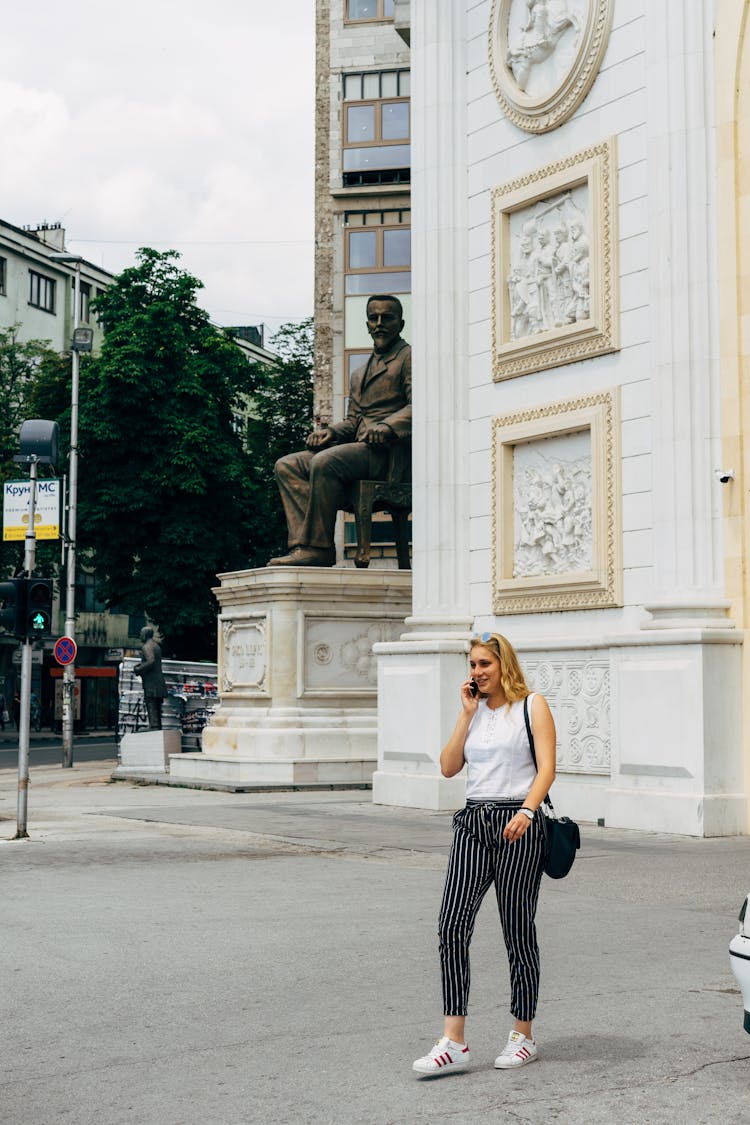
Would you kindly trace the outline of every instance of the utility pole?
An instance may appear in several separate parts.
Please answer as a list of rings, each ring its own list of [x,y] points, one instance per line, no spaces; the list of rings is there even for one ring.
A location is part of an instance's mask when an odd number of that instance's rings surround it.
[[[54,422],[36,419],[23,422],[20,434],[20,453],[12,458],[16,462],[29,464],[30,482],[27,531],[25,535],[23,592],[19,594],[21,602],[15,634],[22,641],[21,690],[19,724],[19,764],[16,839],[28,838],[27,823],[30,735],[30,706],[32,667],[32,651],[27,593],[33,585],[31,581],[36,561],[36,528],[35,523],[38,471],[38,465],[42,463],[56,465],[59,443],[58,425]],[[51,613],[40,614],[40,634],[48,634],[51,629]],[[40,579],[38,585],[48,587],[51,593],[51,584]]]
[[[69,459],[66,570],[65,635],[75,641],[75,590],[77,527],[78,463],[79,366],[79,352],[91,352],[93,342],[93,329],[79,327],[80,315],[80,286],[82,257],[63,253],[56,253],[49,256],[59,262],[74,265],[74,305],[71,350],[72,361],[70,447]],[[74,730],[75,660],[64,666],[63,673],[62,767],[69,768],[73,766],[74,752],[73,736]]]
[[[20,721],[19,734],[19,751],[17,817],[17,830],[15,839],[28,838],[27,823],[28,790],[29,780],[30,720],[30,705],[32,662],[31,641],[27,634],[22,641]],[[30,478],[29,519],[25,537],[24,570],[26,577],[30,577],[35,566],[36,538],[35,526],[36,492],[38,471],[37,456],[32,454],[29,458]]]

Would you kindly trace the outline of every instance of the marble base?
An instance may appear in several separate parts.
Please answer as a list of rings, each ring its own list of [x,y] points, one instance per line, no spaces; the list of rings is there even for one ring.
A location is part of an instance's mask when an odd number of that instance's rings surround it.
[[[154,773],[162,774],[169,771],[170,757],[174,760],[179,760],[181,745],[181,730],[162,730],[130,733],[123,736],[120,744],[119,763],[113,774],[117,778]]]
[[[203,734],[201,753],[180,754],[169,762],[172,780],[218,787],[274,787],[369,784],[377,760],[377,663],[372,651],[375,643],[397,638],[411,609],[411,573],[406,571],[287,567],[234,572],[220,576],[221,586],[216,592],[221,608],[219,623],[219,706]]]
[[[458,809],[464,805],[466,783],[464,774],[453,778],[447,778],[434,774],[428,775],[413,773],[389,772],[379,767],[373,776],[372,789],[372,803],[438,811],[449,811]]]
[[[439,756],[454,727],[460,704],[458,684],[466,677],[469,628],[469,621],[447,622],[443,635],[404,634],[399,641],[377,645],[379,688],[378,766],[373,778],[373,802],[379,804],[447,811],[461,806],[465,799],[465,775],[447,779],[440,773]],[[455,628],[455,633],[448,633],[448,625]]]
[[[556,720],[558,773],[551,795],[558,813],[586,822],[604,821],[605,826],[706,837],[745,834],[749,829],[741,730],[741,683],[742,633],[725,622],[706,628],[707,609],[701,606],[698,627],[685,627],[687,609],[680,605],[674,628],[656,628],[651,622],[640,632],[602,638],[516,638],[516,648],[531,687],[546,694]],[[441,810],[457,807],[462,802],[465,770],[458,778],[442,779],[438,757],[453,728],[459,709],[459,685],[467,671],[467,640],[404,636],[399,642],[379,644],[379,757],[373,780],[373,800],[377,803]]]

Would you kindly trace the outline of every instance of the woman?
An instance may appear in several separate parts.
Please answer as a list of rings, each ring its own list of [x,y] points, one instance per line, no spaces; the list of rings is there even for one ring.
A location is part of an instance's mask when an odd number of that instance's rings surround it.
[[[531,1032],[536,1011],[539,980],[539,955],[534,921],[543,866],[546,835],[543,814],[538,811],[554,779],[556,733],[551,711],[543,696],[529,692],[512,645],[498,633],[485,633],[472,639],[470,653],[471,677],[460,686],[462,709],[453,732],[439,759],[443,776],[453,777],[467,764],[467,805],[453,816],[454,835],[440,915],[439,932],[445,1020],[443,1036],[429,1054],[412,1064],[418,1075],[433,1075],[465,1070],[470,1060],[464,1032],[469,988],[469,947],[479,906],[493,881],[510,965],[511,1012],[516,1022],[494,1067],[517,1068],[537,1059],[537,1046]],[[524,702],[527,698],[538,767],[534,769],[524,717]]]

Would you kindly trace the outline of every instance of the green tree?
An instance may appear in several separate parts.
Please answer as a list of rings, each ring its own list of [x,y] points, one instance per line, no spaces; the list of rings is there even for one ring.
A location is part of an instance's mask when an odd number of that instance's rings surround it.
[[[254,467],[236,430],[235,411],[239,400],[253,391],[253,370],[235,344],[213,325],[194,299],[201,283],[176,265],[179,254],[144,248],[137,252],[137,265],[124,271],[94,305],[106,333],[100,356],[81,371],[79,543],[92,551],[98,588],[106,602],[135,612],[145,610],[164,636],[165,654],[181,658],[215,658],[216,604],[211,589],[221,571],[246,567],[261,527],[262,491]]]
[[[274,365],[258,369],[253,396],[253,411],[248,423],[248,442],[261,487],[260,501],[264,512],[264,536],[256,541],[252,565],[263,566],[271,555],[285,554],[287,550],[287,531],[285,519],[273,472],[275,461],[281,456],[304,447],[305,438],[312,428],[313,396],[313,320],[309,318],[302,321],[284,324],[271,339],[271,348],[279,358]]]

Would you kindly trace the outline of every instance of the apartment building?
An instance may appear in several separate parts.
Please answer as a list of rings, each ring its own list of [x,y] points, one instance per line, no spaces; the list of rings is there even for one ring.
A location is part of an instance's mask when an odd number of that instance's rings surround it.
[[[76,257],[66,251],[65,230],[59,223],[20,228],[0,219],[0,330],[19,325],[19,341],[34,339],[47,341],[53,349],[62,352],[68,348],[75,319],[75,304],[74,300],[76,263],[60,259]],[[81,259],[80,271],[78,323],[94,330],[94,349],[99,347],[103,335],[91,308],[91,303],[113,280],[112,274],[88,261]]]

